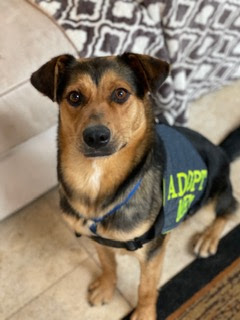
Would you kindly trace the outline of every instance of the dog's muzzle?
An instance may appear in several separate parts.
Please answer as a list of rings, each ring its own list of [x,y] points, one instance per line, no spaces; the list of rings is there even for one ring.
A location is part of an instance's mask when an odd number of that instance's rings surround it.
[[[83,139],[85,143],[87,146],[96,150],[106,147],[110,140],[111,134],[110,130],[105,126],[99,125],[95,126],[91,126],[87,128],[83,131]]]

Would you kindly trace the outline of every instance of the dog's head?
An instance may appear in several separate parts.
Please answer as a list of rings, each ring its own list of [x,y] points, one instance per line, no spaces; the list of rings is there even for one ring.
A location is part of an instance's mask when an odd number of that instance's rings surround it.
[[[54,101],[58,101],[60,108],[59,125],[60,135],[65,145],[70,145],[86,157],[97,157],[108,156],[117,152],[130,143],[132,139],[145,130],[153,117],[148,95],[157,91],[168,75],[169,69],[168,63],[148,56],[130,53],[126,53],[120,56],[83,59],[76,60],[72,55],[62,55],[54,58],[45,64],[31,76],[31,83],[39,91]]]

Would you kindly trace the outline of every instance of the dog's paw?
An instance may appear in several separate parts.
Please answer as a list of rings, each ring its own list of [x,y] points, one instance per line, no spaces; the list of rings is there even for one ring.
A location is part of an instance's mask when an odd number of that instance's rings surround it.
[[[109,303],[112,298],[114,294],[115,288],[115,282],[110,278],[102,275],[98,278],[89,286],[88,291],[88,301],[91,306],[99,305],[103,305]]]
[[[154,308],[150,307],[149,308],[145,306],[146,307],[137,307],[133,313],[130,318],[130,320],[156,320],[157,318],[155,307]]]
[[[204,232],[196,237],[195,243],[194,246],[194,252],[196,256],[203,258],[207,258],[212,255],[215,255],[217,251],[219,242],[219,236],[212,232],[211,227]]]

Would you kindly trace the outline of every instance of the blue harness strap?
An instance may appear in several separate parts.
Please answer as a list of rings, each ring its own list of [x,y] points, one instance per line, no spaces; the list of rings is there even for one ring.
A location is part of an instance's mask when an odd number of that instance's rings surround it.
[[[94,233],[97,234],[97,223],[99,223],[106,219],[108,217],[112,215],[125,205],[126,205],[128,201],[132,198],[140,186],[142,179],[140,179],[134,186],[127,196],[122,202],[118,204],[104,215],[104,216],[97,218],[93,218],[91,219],[94,223],[88,228]]]

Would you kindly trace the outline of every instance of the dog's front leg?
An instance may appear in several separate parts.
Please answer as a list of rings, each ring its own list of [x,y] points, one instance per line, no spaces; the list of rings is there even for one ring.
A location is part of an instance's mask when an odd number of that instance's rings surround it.
[[[109,302],[112,298],[115,290],[117,277],[116,274],[116,263],[115,256],[112,250],[103,246],[96,244],[96,247],[101,265],[102,269],[102,274],[89,286],[88,295],[88,300],[91,305],[96,305],[105,304]]]
[[[156,305],[158,291],[157,293],[157,287],[161,273],[165,251],[167,240],[168,242],[169,234],[164,239],[164,241],[161,247],[158,251],[158,253],[151,257],[144,259],[145,260],[140,259],[140,265],[141,269],[140,282],[138,292],[138,303],[136,308],[134,312],[131,317],[131,320],[157,320]]]

